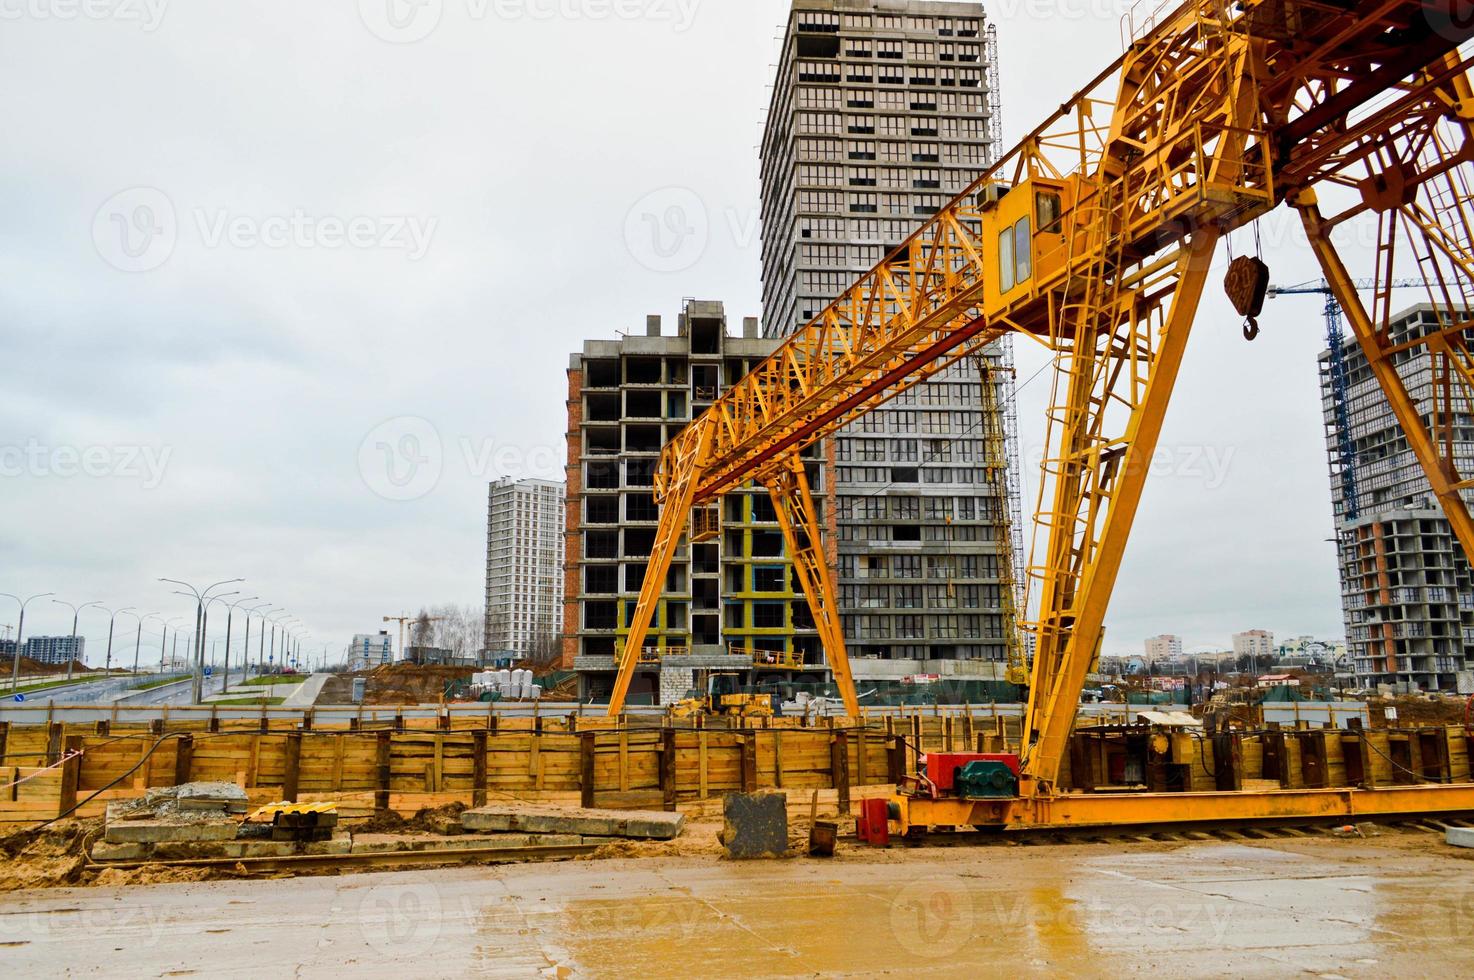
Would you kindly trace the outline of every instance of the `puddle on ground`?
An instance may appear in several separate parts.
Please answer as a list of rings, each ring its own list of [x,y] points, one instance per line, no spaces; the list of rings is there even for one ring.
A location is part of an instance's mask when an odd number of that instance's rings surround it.
[[[1398,957],[1421,963],[1422,943],[1465,951],[1474,935],[1474,889],[1432,890],[1426,870],[1404,881],[1385,863],[1375,867],[1272,848],[1216,844],[1114,854],[1107,849],[986,849],[822,866],[806,861],[667,866],[661,873],[609,874],[561,883],[482,920],[482,935],[503,934],[519,916],[522,935],[563,972],[579,976],[689,977],[694,974],[779,976],[897,972],[976,976],[1006,963],[1023,970],[1097,976],[1108,961],[1113,971],[1138,969],[1168,976],[1222,973],[1261,975],[1291,971],[1373,976]]]

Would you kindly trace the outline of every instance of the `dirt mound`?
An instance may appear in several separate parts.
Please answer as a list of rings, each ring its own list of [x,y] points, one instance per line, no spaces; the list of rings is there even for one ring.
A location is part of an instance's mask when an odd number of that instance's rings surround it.
[[[407,819],[392,811],[378,813],[364,821],[353,823],[350,828],[353,833],[366,834],[434,833],[444,835],[462,833],[461,816],[468,807],[465,803],[455,802],[441,807],[420,809],[412,818]]]
[[[88,877],[86,862],[86,848],[104,832],[102,818],[60,821],[37,830],[20,831],[0,839],[0,854],[6,858],[0,865],[0,892],[29,888],[54,887],[85,883]]]
[[[1381,717],[1381,709],[1391,707],[1396,709],[1397,720],[1387,723],[1388,727],[1413,727],[1427,725],[1458,725],[1464,723],[1468,699],[1463,697],[1443,696],[1431,701],[1424,696],[1401,695],[1390,698],[1374,698],[1368,701],[1374,723]]]
[[[20,672],[22,676],[53,675],[66,673],[68,668],[67,663],[43,663],[22,655],[20,659]],[[97,672],[98,668],[91,668],[78,661],[72,663],[73,673],[84,673]],[[12,668],[12,658],[5,656],[3,660],[7,674]]]
[[[370,705],[405,706],[437,703],[453,683],[470,678],[476,669],[463,667],[423,666],[404,662],[377,667],[367,675],[365,703]]]

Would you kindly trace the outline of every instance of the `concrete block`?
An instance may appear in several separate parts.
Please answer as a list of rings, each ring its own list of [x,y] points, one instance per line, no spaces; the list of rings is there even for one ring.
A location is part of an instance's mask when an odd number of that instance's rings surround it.
[[[332,840],[306,843],[298,845],[299,849],[297,853],[308,855],[341,855],[351,853],[352,847],[352,839],[351,834],[344,832],[337,832]]]
[[[732,793],[723,798],[724,827],[721,833],[721,841],[729,857],[739,860],[782,856],[788,851],[788,819],[786,794],[769,792],[753,794]]]
[[[226,843],[223,847],[226,854],[233,857],[252,858],[288,857],[297,853],[297,845],[290,842],[279,842],[267,840],[239,840]]]
[[[159,861],[167,861],[215,859],[240,856],[230,850],[238,842],[234,841],[210,842],[192,841],[190,842],[162,842],[154,845],[152,859]]]
[[[152,845],[141,843],[112,843],[102,840],[94,843],[91,850],[91,858],[96,861],[134,861],[145,860],[151,857],[153,849]]]
[[[1466,848],[1474,848],[1474,828],[1448,828],[1446,832],[1446,840],[1448,844]]]
[[[108,825],[105,834],[105,840],[110,843],[214,842],[234,840],[240,825],[233,821],[218,821],[181,823],[157,821],[125,821]]]
[[[466,811],[462,814],[462,825],[471,833],[523,833],[667,840],[678,837],[686,820],[683,814],[657,811],[627,811],[569,808],[523,804],[490,806]]]
[[[584,838],[568,835],[497,834],[493,835],[464,835],[449,837],[426,835],[361,834],[353,836],[351,853],[393,853],[406,852],[520,849],[528,847],[577,846],[584,842]]]

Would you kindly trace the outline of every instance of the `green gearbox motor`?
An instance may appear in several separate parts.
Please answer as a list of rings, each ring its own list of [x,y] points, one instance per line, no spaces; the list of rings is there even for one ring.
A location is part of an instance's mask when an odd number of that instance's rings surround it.
[[[1015,798],[1018,794],[1018,778],[1004,762],[975,760],[966,764],[955,773],[954,787],[959,797],[969,799]]]

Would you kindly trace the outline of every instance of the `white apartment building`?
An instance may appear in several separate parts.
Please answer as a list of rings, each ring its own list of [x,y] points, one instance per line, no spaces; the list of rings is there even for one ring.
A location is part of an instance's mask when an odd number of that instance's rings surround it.
[[[490,485],[488,511],[485,649],[493,653],[512,652],[525,656],[537,652],[540,644],[552,654],[559,634],[563,596],[562,556],[564,528],[564,484],[530,478],[522,481],[504,480]]]
[[[1183,654],[1183,649],[1181,637],[1176,635],[1165,634],[1149,638],[1145,642],[1145,655],[1147,664],[1179,660]]]
[[[1233,634],[1233,643],[1234,653],[1237,658],[1250,657],[1253,664],[1262,669],[1267,669],[1274,663],[1276,651],[1273,632],[1255,629]]]
[[[381,631],[376,634],[355,634],[349,650],[349,663],[363,662],[371,667],[394,662],[395,656],[393,637],[386,631]]]

